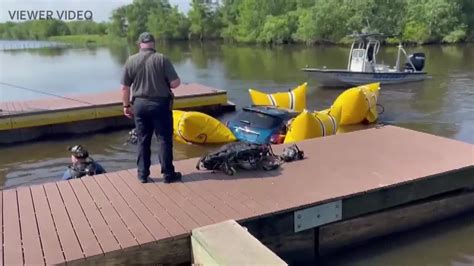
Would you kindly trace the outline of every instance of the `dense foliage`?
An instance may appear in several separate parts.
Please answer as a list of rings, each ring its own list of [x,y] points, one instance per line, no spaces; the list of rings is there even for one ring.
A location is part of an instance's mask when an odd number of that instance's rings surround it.
[[[98,23],[91,21],[76,21],[66,22],[58,20],[35,20],[33,21],[28,21],[20,23],[14,23],[10,22],[4,23],[0,23],[0,39],[18,39],[22,40],[26,39],[31,40],[39,40],[46,39],[51,36],[74,35],[82,35],[86,34],[97,35],[103,35],[107,33],[107,23]]]
[[[186,14],[181,13],[176,6],[171,6],[168,0],[134,0],[133,3],[114,10],[109,23],[81,22],[39,21],[0,24],[0,37],[11,39],[40,39],[55,35],[94,34],[108,34],[112,36],[126,38],[130,41],[135,41],[140,32],[149,31],[161,40],[186,40],[193,39],[201,41],[219,39],[229,41],[251,43],[257,42],[279,44],[284,43],[301,42],[309,44],[325,42],[336,43],[345,42],[348,34],[365,30],[395,36],[405,42],[414,43],[454,43],[474,39],[474,1],[470,0],[257,0],[191,0],[190,11]]]
[[[473,32],[474,16],[474,5],[472,0],[275,0],[228,0],[223,2],[222,9],[226,15],[221,36],[226,39],[241,42],[264,42],[268,43],[297,42],[315,43],[320,42],[343,42],[345,36],[356,31],[368,30],[396,36],[404,41],[418,43],[443,42],[455,42],[464,41]]]

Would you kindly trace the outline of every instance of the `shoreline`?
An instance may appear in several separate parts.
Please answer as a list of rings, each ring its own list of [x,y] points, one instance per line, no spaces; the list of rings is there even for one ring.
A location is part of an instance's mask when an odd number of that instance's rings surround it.
[[[0,41],[15,42],[35,42],[70,45],[91,46],[95,46],[108,47],[114,45],[133,45],[133,43],[127,42],[125,38],[119,38],[106,35],[93,34],[91,35],[68,35],[52,36],[45,39],[40,39],[36,40],[32,39],[0,39]],[[171,40],[159,42],[159,43],[174,44],[220,44],[236,46],[271,47],[299,46],[312,47],[345,47],[351,43],[349,42],[340,42],[318,41],[313,42],[310,44],[303,42],[293,42],[277,44],[269,44],[257,42],[244,42],[228,41],[221,39],[210,39],[205,41],[189,40]],[[433,46],[437,45],[442,46],[447,46],[466,45],[473,44],[474,40],[467,40],[453,43],[439,42],[432,42],[420,44],[411,42],[401,42],[403,46],[408,47]],[[382,42],[385,47],[395,47],[400,43],[387,41]],[[37,47],[40,48],[49,48],[47,47]]]

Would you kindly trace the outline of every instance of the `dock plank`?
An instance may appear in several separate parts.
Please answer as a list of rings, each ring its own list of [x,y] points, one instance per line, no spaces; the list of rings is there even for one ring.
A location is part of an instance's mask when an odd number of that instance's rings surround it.
[[[63,250],[67,262],[68,261],[72,261],[79,260],[84,258],[84,254],[78,238],[76,233],[73,227],[69,216],[67,212],[60,194],[56,183],[46,183],[44,187],[48,200],[53,218]]]
[[[0,102],[2,110],[5,111],[6,111],[8,112],[13,111],[10,106],[10,102],[12,101],[4,101]]]
[[[62,264],[77,260],[71,253],[72,248],[87,260],[78,263],[101,264],[114,263],[131,264],[135,258],[141,262],[168,262],[180,252],[181,256],[189,251],[189,234],[193,229],[211,224],[223,219],[233,219],[245,224],[249,231],[265,238],[276,234],[289,235],[296,233],[293,221],[295,212],[329,202],[341,201],[343,212],[342,219],[346,220],[410,203],[416,203],[472,187],[474,182],[471,177],[474,170],[474,145],[459,142],[426,134],[388,126],[380,129],[373,129],[300,142],[298,146],[305,152],[306,159],[282,165],[280,169],[273,171],[240,171],[234,176],[195,170],[196,158],[177,162],[175,167],[184,174],[182,182],[163,184],[158,165],[151,166],[152,182],[145,184],[138,183],[134,169],[79,179],[7,190],[0,193],[1,228],[0,241],[4,247],[0,252],[2,256],[1,265],[15,261],[21,264],[37,260],[43,255],[45,264]],[[304,238],[314,244],[314,235],[310,231]],[[380,149],[390,154],[390,161],[380,155]],[[285,145],[274,147],[275,153],[280,154]],[[43,252],[34,250],[42,248]]]
[[[155,240],[159,240],[164,239],[171,237],[171,235],[158,219],[156,219],[150,211],[146,207],[136,196],[130,188],[124,182],[121,178],[118,171],[115,173],[111,173],[105,174],[111,184],[119,191],[122,198],[143,224],[148,230],[154,238]]]
[[[204,190],[199,188],[194,181],[193,183],[192,180],[189,176],[193,174],[189,174],[189,175],[183,177],[183,183],[187,189],[191,191],[188,193],[195,193],[201,197],[207,202],[214,208],[220,212],[223,216],[224,218],[228,219],[231,217],[236,217],[238,214],[238,212],[231,208],[226,202],[221,200],[216,196],[212,193],[209,193]]]
[[[175,183],[167,184],[164,183],[152,178],[153,182],[151,183],[156,186],[166,195],[171,199],[182,209],[191,216],[192,219],[196,222],[198,226],[202,226],[207,225],[212,223],[212,221],[202,210],[196,209],[192,203],[188,200],[184,198],[180,197],[173,191],[173,187],[179,185]]]
[[[16,190],[7,190],[3,192],[4,212],[3,222],[4,244],[4,261],[5,265],[14,265],[23,264],[23,256],[21,234],[18,206],[17,195]]]
[[[43,185],[36,185],[31,187],[31,191],[35,209],[39,232],[41,237],[41,241],[43,249],[45,261],[47,265],[61,263],[65,261],[65,259],[56,229],[54,223],[51,212],[46,195],[44,190]]]
[[[168,210],[147,191],[142,184],[136,181],[136,178],[131,176],[128,171],[121,171],[116,173],[130,188],[141,201],[165,227],[172,236],[179,236],[184,234],[188,231],[180,224],[176,220]]]
[[[173,191],[170,193],[176,193],[176,197],[181,197],[185,199],[193,208],[198,209],[205,215],[213,222],[220,222],[226,220],[226,217],[211,205],[207,202],[202,199],[201,196],[191,190],[187,187],[181,182],[178,182],[169,187]]]
[[[152,183],[151,184],[147,184],[143,186],[157,201],[161,203],[168,212],[172,214],[175,219],[179,223],[189,232],[198,226],[197,222],[192,219],[192,217],[182,210],[180,206],[179,206],[159,189],[159,188]],[[136,176],[134,175],[128,170],[130,176],[136,180]]]
[[[71,99],[53,97],[49,97],[23,101],[0,102],[1,110],[0,115],[4,121],[0,129],[0,144],[6,144],[26,142],[45,137],[50,137],[59,134],[78,134],[76,127],[80,127],[82,131],[95,132],[104,129],[120,128],[126,125],[133,125],[132,121],[124,117],[121,111],[121,95],[120,89],[100,92],[90,93],[79,93],[64,95]],[[182,84],[179,89],[175,91],[174,109],[217,112],[227,112],[235,109],[235,105],[228,102],[227,92],[198,84]],[[28,134],[17,134],[20,130],[28,129]]]
[[[37,104],[37,101],[33,100],[26,100],[28,101],[23,101],[22,103],[25,108],[25,112],[32,112],[49,111],[49,110],[42,107]]]
[[[226,181],[223,176],[218,177],[217,175],[221,175],[220,173],[212,174],[213,175],[212,179],[208,179],[202,174],[194,174],[186,175],[186,178],[189,178],[193,184],[195,184],[203,190],[208,191],[208,193],[215,195],[228,205],[240,214],[234,218],[238,220],[250,216],[256,213],[261,207],[258,203],[250,199],[244,194],[239,191],[235,186],[232,186],[232,179],[228,180],[230,185],[225,187],[225,189],[222,189],[222,183]]]
[[[43,249],[41,245],[37,222],[31,192],[29,187],[19,187],[17,190],[19,206],[20,217],[21,233],[23,244],[24,261],[25,265],[34,265],[46,263],[44,261]]]
[[[201,209],[214,223],[223,221],[228,219],[233,216],[227,216],[217,208],[213,205],[221,206],[224,204],[218,204],[214,203],[214,205],[211,204],[203,197],[189,188],[183,183],[177,183],[177,187],[176,185],[174,189],[189,201],[197,208]]]
[[[58,182],[57,185],[58,188],[68,214],[70,218],[71,222],[80,244],[84,252],[85,257],[92,257],[98,255],[103,255],[103,252],[87,219],[70,186],[68,182]]]
[[[12,102],[12,104],[14,108],[16,113],[23,113],[25,110],[22,104],[22,102]]]
[[[93,176],[94,180],[95,180],[116,210],[124,222],[135,237],[136,239],[141,245],[154,241],[154,237],[143,224],[137,216],[131,209],[114,187],[104,176],[99,175],[97,176]]]
[[[16,106],[15,108],[15,103],[12,101],[8,102],[7,103],[7,110],[11,113],[17,113]]]
[[[188,179],[191,184],[195,185],[196,189],[201,189],[207,193],[213,195],[219,199],[235,211],[238,212],[234,219],[238,219],[246,217],[250,214],[252,214],[255,212],[254,207],[254,201],[247,205],[246,200],[243,195],[233,189],[229,187],[224,190],[222,188],[219,184],[222,181],[212,180],[206,180],[193,174],[184,176]]]
[[[276,172],[271,171],[267,172],[263,171],[256,173],[253,179],[249,178],[245,180],[247,184],[243,182],[240,184],[244,193],[264,207],[257,212],[258,216],[272,213],[285,208],[285,206],[295,206],[292,204],[298,204],[301,200],[303,196],[300,185],[294,182],[303,183],[305,182],[301,180],[297,181],[284,175],[283,179],[278,172],[284,170],[288,165],[284,165]],[[294,172],[291,172],[295,178],[301,176],[300,173],[304,175],[308,170],[306,167],[301,169],[298,173]],[[314,187],[308,186],[313,195],[315,192]],[[285,191],[284,198],[280,192]],[[299,162],[294,162],[291,164],[295,164]],[[245,176],[250,173],[244,173]]]
[[[240,201],[251,209],[252,209],[254,215],[260,213],[264,212],[266,209],[264,204],[255,199],[255,195],[247,193],[251,187],[246,183],[251,180],[246,180],[245,171],[241,171],[239,174],[239,178],[233,178],[226,175],[221,172],[216,172],[214,175],[214,179],[208,182],[216,183],[218,189],[222,189],[225,188],[234,199]],[[254,185],[255,177],[250,176],[252,181],[250,186]],[[257,175],[259,173],[253,173]],[[205,177],[202,174],[201,177]]]
[[[112,233],[111,229],[104,219],[102,215],[99,210],[99,208],[94,202],[91,196],[84,185],[80,179],[76,179],[66,182],[69,184],[78,200],[84,213],[85,214],[94,233],[104,253],[115,251],[121,249],[119,244],[116,238]]]
[[[82,181],[89,193],[92,197],[107,223],[110,227],[114,235],[120,244],[122,249],[133,247],[139,244],[136,239],[134,235],[130,232],[127,226],[124,222],[120,217],[117,212],[96,182],[94,178],[90,177],[83,178],[77,181]]]
[[[8,109],[7,111],[6,101],[0,101],[0,111],[1,109],[0,115],[7,115],[7,113]]]
[[[274,171],[241,171],[241,180],[235,183],[234,180],[230,181],[234,183],[235,188],[243,194],[250,200],[254,201],[261,207],[256,209],[256,214],[259,215],[272,212],[279,209],[279,200],[284,199],[280,195],[274,196],[270,195],[274,190],[275,183],[270,181],[275,177],[278,176],[281,169],[278,169]]]
[[[13,102],[9,101],[8,102],[4,102],[4,108],[2,110],[7,113],[7,115],[11,114],[15,114],[16,112],[15,108],[14,107]]]
[[[70,109],[88,107],[112,105],[117,105],[121,103],[121,95],[119,90],[113,90],[96,93],[64,95],[72,99],[50,97],[31,100],[0,102],[0,107],[5,110],[13,112],[27,112],[42,111],[49,110],[49,111]],[[199,104],[197,105],[203,105],[202,100],[214,96],[226,95],[226,91],[213,88],[199,84],[192,83],[190,84],[182,84],[178,90],[174,91],[175,97],[176,100],[185,99],[189,102],[189,98],[195,99]],[[225,104],[228,98],[224,96],[223,101],[219,100],[214,104]],[[192,108],[197,103],[189,103]]]

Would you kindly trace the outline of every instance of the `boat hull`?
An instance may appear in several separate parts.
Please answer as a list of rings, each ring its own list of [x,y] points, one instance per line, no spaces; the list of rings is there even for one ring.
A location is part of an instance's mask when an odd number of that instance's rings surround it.
[[[357,86],[370,83],[379,82],[382,84],[395,84],[420,81],[426,79],[426,72],[355,72],[344,70],[304,68],[303,71],[307,73],[313,79],[317,80],[319,86],[324,87],[344,87]]]

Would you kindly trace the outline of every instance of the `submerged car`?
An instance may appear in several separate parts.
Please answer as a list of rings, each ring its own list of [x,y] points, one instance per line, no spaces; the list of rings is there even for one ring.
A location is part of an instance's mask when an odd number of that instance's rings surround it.
[[[291,110],[270,106],[253,106],[249,107],[244,107],[235,117],[235,118],[227,122],[228,127],[238,140],[247,142],[260,144],[271,143],[275,144],[282,143],[286,133],[288,121],[297,116],[299,113]]]

